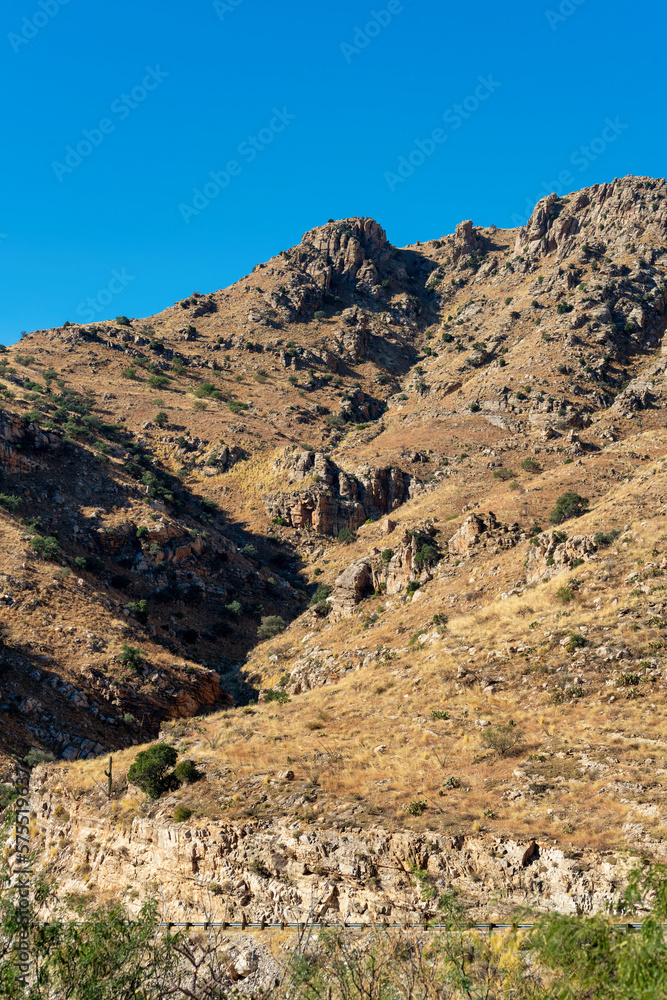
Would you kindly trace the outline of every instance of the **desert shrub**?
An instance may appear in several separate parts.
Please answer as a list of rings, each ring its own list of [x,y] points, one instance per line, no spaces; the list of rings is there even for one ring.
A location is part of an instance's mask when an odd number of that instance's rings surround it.
[[[148,620],[149,608],[147,599],[140,599],[140,600],[129,602],[125,605],[127,611],[142,624],[146,624]]]
[[[152,374],[148,379],[148,385],[154,388],[166,388],[170,384],[170,380],[167,376],[160,374]]]
[[[174,822],[180,823],[188,820],[192,815],[192,811],[188,806],[178,805],[174,810],[173,816]]]
[[[124,642],[122,645],[121,651],[118,655],[118,659],[120,663],[132,669],[138,669],[144,661],[144,654],[140,647],[133,647]]]
[[[232,413],[237,414],[248,410],[250,405],[236,400],[232,400],[227,403],[228,407]]]
[[[433,624],[437,627],[444,628],[448,623],[448,619],[446,615],[442,613],[435,613],[432,618]]]
[[[318,586],[310,601],[310,605],[315,605],[325,601],[331,593],[332,589],[330,585],[321,582]]]
[[[19,508],[21,501],[19,496],[0,493],[0,506],[10,511],[14,512]]]
[[[59,561],[62,555],[58,540],[53,536],[46,536],[34,535],[30,540],[30,547],[42,558],[49,561]]]
[[[156,799],[171,787],[173,782],[173,775],[169,773],[176,763],[178,755],[176,750],[172,747],[162,743],[158,744],[138,753],[127,774],[128,783],[137,786],[152,799]]]
[[[123,315],[116,317],[116,323],[123,326],[130,326],[131,324],[129,318]]]
[[[511,470],[504,468],[500,468],[493,471],[493,477],[500,480],[504,482],[511,480],[515,478],[515,473]]]
[[[356,540],[356,534],[353,529],[347,527],[343,527],[338,534],[338,542],[344,544],[348,544]]]
[[[521,467],[524,471],[535,474],[541,472],[541,468],[540,464],[531,458],[526,458],[521,462]]]
[[[180,762],[174,769],[174,775],[180,784],[191,784],[200,779],[201,775],[192,760],[187,759]]]
[[[445,721],[449,719],[449,714],[445,711],[435,710],[431,712],[431,718],[434,720],[440,720]]]
[[[426,564],[434,561],[438,558],[439,554],[437,547],[428,543],[422,545],[415,555],[414,560],[415,567],[420,568]]]
[[[407,804],[405,807],[406,812],[413,816],[421,816],[427,807],[427,802],[424,800],[416,800]]]
[[[256,560],[258,556],[258,551],[256,547],[252,544],[248,542],[241,550],[241,554],[250,559]]]
[[[561,315],[573,311],[573,305],[568,303],[560,302],[557,307],[557,313]]]
[[[130,379],[134,379],[136,376],[136,367],[132,366],[127,366],[129,367],[124,368],[121,373],[123,377]]]
[[[163,426],[167,424],[169,419],[168,413],[164,411],[159,411],[154,418],[154,423],[159,426]]]
[[[480,412],[481,408],[481,407],[479,403],[475,402],[473,402],[470,406],[469,408],[472,413]]]
[[[286,628],[286,624],[283,618],[277,614],[270,616],[263,616],[259,627],[257,631],[258,637],[263,638],[271,638],[281,633]]]
[[[524,732],[510,721],[508,723],[486,728],[481,733],[481,742],[501,756],[506,755],[520,743]]]
[[[18,793],[15,787],[10,784],[0,784],[0,813],[18,797]]]
[[[139,539],[145,538],[148,534],[148,526],[141,526],[137,529],[136,536]]]
[[[582,635],[578,633],[573,633],[570,637],[568,645],[572,650],[581,647],[585,646],[586,641]]]
[[[621,673],[617,679],[617,687],[633,687],[639,685],[641,681],[641,677],[635,673]]]
[[[574,598],[574,591],[572,587],[568,585],[563,585],[557,589],[555,597],[562,603],[570,603]]]
[[[605,547],[611,545],[621,533],[617,528],[607,533],[600,531],[595,533],[593,537],[595,544],[599,547]]]
[[[557,525],[568,519],[581,516],[586,512],[589,506],[589,500],[572,491],[568,491],[560,496],[557,501],[555,507],[550,516],[550,523]]]
[[[211,382],[203,382],[194,392],[195,396],[199,398],[209,398],[220,399],[221,395],[218,389]]]
[[[240,617],[242,610],[242,605],[238,600],[234,600],[229,604],[225,606],[225,610],[231,614],[236,617]]]
[[[55,761],[55,757],[53,753],[37,749],[31,749],[23,759],[23,763],[27,766],[31,768],[43,763],[49,763]]]
[[[274,690],[272,689],[267,691],[264,697],[265,702],[283,704],[287,704],[290,700],[289,696],[285,690]]]
[[[288,523],[286,519],[282,516],[278,515],[272,519],[272,523],[281,526],[286,526]]]
[[[388,564],[391,560],[393,556],[393,551],[391,548],[384,549],[381,554],[381,558],[384,565]]]

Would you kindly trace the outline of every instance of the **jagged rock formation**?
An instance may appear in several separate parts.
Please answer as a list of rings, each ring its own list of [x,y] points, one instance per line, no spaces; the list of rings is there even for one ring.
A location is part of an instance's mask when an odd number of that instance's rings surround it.
[[[369,518],[375,519],[396,509],[409,498],[412,477],[395,467],[377,469],[367,465],[359,467],[355,474],[346,473],[322,453],[307,452],[290,448],[279,461],[280,467],[285,469],[293,480],[302,481],[306,478],[313,480],[307,487],[288,493],[272,493],[263,499],[269,516],[295,528],[307,528],[324,535],[335,536],[344,528],[355,530]]]
[[[509,526],[498,521],[493,512],[489,512],[487,516],[472,514],[468,516],[462,525],[454,534],[448,542],[449,555],[453,558],[467,558],[476,553],[480,548],[489,549],[495,553],[502,549],[512,548],[527,537],[518,523]]]
[[[586,535],[576,535],[564,538],[564,532],[552,531],[537,536],[529,547],[526,568],[526,579],[528,583],[535,583],[565,571],[571,570],[573,566],[588,559],[597,552],[598,547],[593,538]]]

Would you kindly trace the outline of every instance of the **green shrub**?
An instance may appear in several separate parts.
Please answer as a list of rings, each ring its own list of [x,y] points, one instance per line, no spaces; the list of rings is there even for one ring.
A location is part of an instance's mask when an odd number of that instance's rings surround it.
[[[129,602],[125,605],[126,610],[136,619],[143,624],[146,624],[148,620],[149,608],[147,599],[140,599],[140,600]]]
[[[500,480],[504,482],[511,480],[515,478],[515,473],[511,470],[504,468],[500,468],[493,471],[493,477]]]
[[[256,547],[252,544],[248,542],[241,550],[241,554],[250,559],[256,560],[258,556],[258,551]]]
[[[227,403],[228,407],[232,413],[237,414],[248,410],[250,405],[236,400],[232,400]]]
[[[427,564],[436,560],[439,555],[438,548],[430,544],[425,544],[416,552],[414,559],[414,564],[416,568],[420,568]]]
[[[384,549],[381,554],[381,558],[384,565],[388,564],[391,560],[393,556],[393,551],[391,548]]]
[[[167,424],[169,419],[168,413],[164,411],[159,411],[154,418],[154,423],[161,427]]]
[[[437,710],[431,711],[431,718],[434,720],[440,720],[445,721],[449,719],[449,714],[445,711]]]
[[[331,593],[332,589],[330,585],[321,582],[318,586],[310,601],[310,605],[315,605],[325,601]]]
[[[287,520],[282,516],[278,515],[272,519],[272,523],[277,525],[284,526],[288,524]]]
[[[231,614],[238,618],[242,613],[242,605],[238,600],[234,600],[229,604],[225,606],[225,610],[226,610]]]
[[[427,807],[427,802],[424,800],[415,800],[406,805],[405,808],[406,812],[413,816],[421,816]]]
[[[487,728],[481,732],[481,742],[501,756],[506,755],[520,743],[523,736],[523,731],[511,722]]]
[[[322,310],[318,310],[314,312],[314,317],[315,319],[320,320],[326,318],[326,311]]]
[[[605,547],[611,545],[621,533],[618,529],[614,529],[611,531],[606,533],[601,531],[596,532],[593,537],[595,544],[599,547]]]
[[[258,637],[264,639],[274,637],[284,631],[286,624],[283,618],[279,615],[263,616],[257,631]]]
[[[0,813],[18,797],[18,792],[14,786],[10,784],[0,784]]]
[[[136,537],[139,539],[145,538],[148,534],[148,526],[140,526],[136,532]]]
[[[23,759],[23,763],[27,766],[31,768],[43,763],[49,763],[55,761],[55,757],[53,753],[36,749],[31,749]]]
[[[574,598],[574,591],[571,586],[563,585],[556,590],[556,598],[563,603],[567,603],[571,602]]]
[[[562,315],[563,314],[570,313],[574,309],[573,305],[565,302],[559,302],[557,308],[557,313]]]
[[[192,816],[192,810],[188,807],[182,805],[178,805],[174,810],[173,817],[174,821],[178,823],[186,821]]]
[[[521,467],[524,471],[535,474],[541,472],[541,468],[540,464],[531,458],[526,458],[521,462]]]
[[[173,785],[173,775],[167,773],[175,766],[178,755],[176,749],[163,743],[155,745],[144,751],[139,752],[128,772],[127,777],[128,783],[137,786],[152,799],[156,799]]]
[[[348,544],[352,542],[356,541],[356,533],[352,528],[348,527],[343,527],[338,534],[338,542],[344,544]]]
[[[148,385],[154,388],[166,388],[170,384],[170,380],[167,376],[159,374],[152,374],[148,379]]]
[[[469,408],[472,413],[480,412],[481,408],[481,407],[479,403],[475,402],[473,402],[470,406]]]
[[[194,783],[202,777],[192,760],[187,759],[180,762],[174,769],[174,775],[180,784],[190,784]]]
[[[132,669],[137,669],[144,663],[144,654],[140,647],[133,647],[123,642],[121,651],[118,655],[118,659],[120,663]]]
[[[290,702],[289,694],[283,690],[274,690],[272,689],[267,691],[264,698],[265,702],[284,704]]]
[[[30,540],[30,547],[42,558],[49,561],[59,561],[62,556],[60,546],[57,539],[53,536],[44,536],[34,535]]]
[[[9,495],[0,493],[0,506],[10,511],[15,512],[19,507],[21,503],[20,497],[15,495]]]
[[[132,366],[128,366],[121,371],[122,376],[128,379],[134,379],[136,376],[136,367]]]
[[[406,591],[406,595],[410,596],[416,592],[420,587],[419,581],[411,581],[407,584]]]
[[[123,326],[130,326],[131,324],[129,318],[123,315],[116,317],[116,323]]]
[[[568,519],[581,516],[586,512],[589,506],[589,500],[572,491],[568,491],[560,496],[557,501],[555,507],[550,516],[550,523],[557,525]]]

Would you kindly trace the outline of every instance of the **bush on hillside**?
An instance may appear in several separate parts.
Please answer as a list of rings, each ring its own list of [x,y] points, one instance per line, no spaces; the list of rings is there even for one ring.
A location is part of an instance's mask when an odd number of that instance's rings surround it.
[[[277,615],[263,616],[257,632],[259,638],[271,638],[283,632],[286,627],[286,623],[282,617]]]
[[[162,794],[170,789],[173,783],[173,775],[170,771],[176,763],[178,755],[174,748],[165,744],[157,744],[144,751],[139,752],[128,772],[127,777],[128,783],[137,786],[152,799],[157,799]]]
[[[550,522],[555,525],[560,524],[566,520],[583,515],[588,509],[590,502],[589,500],[572,491],[568,491],[560,496],[557,501],[555,507],[550,516]]]

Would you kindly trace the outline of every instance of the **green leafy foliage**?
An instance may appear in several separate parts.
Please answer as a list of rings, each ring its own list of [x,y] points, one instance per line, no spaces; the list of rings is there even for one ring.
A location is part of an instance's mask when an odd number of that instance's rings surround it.
[[[286,623],[282,617],[278,615],[272,615],[270,616],[263,616],[257,631],[258,637],[264,639],[273,637],[283,632],[286,627]]]
[[[157,799],[173,785],[173,776],[170,772],[176,763],[178,755],[174,748],[165,744],[157,744],[147,749],[138,753],[127,774],[128,783],[138,786],[143,791],[152,799]]]
[[[121,651],[118,656],[119,662],[132,669],[138,669],[144,661],[144,654],[141,648],[131,646],[124,642]]]
[[[480,737],[482,744],[493,750],[500,756],[504,756],[512,750],[521,742],[524,732],[510,721],[508,723],[489,727],[483,730]]]
[[[555,507],[550,516],[550,522],[556,525],[560,524],[566,520],[583,515],[588,509],[590,501],[573,491],[568,491],[560,496],[557,501]]]

